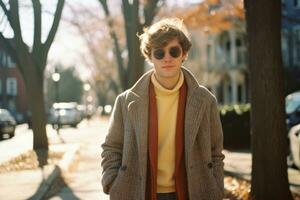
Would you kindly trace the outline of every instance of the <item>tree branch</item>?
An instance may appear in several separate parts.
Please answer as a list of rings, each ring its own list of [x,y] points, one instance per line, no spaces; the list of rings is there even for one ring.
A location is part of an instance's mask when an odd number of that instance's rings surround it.
[[[44,54],[46,55],[48,52],[56,34],[58,27],[62,12],[64,5],[65,0],[58,0],[58,1],[55,14],[54,17],[53,23],[48,35],[48,37],[45,43],[44,44]]]
[[[16,47],[22,47],[20,46],[24,43],[22,37],[20,24],[19,13],[19,5],[18,1],[14,0],[9,0],[10,9],[9,13],[11,18],[11,23],[10,23],[12,28],[14,32],[14,36],[16,43]]]
[[[130,26],[131,26],[132,20],[131,18],[132,8],[128,1],[129,0],[122,0],[122,11],[124,19],[125,28],[126,38],[128,53],[131,52],[132,47],[132,43],[128,41],[132,40],[131,39],[130,34],[132,30]]]
[[[34,13],[34,27],[33,50],[33,54],[40,49],[41,45],[41,12],[41,4],[39,0],[32,0],[33,9]]]
[[[110,13],[108,9],[107,2],[106,0],[99,0],[99,1],[101,4],[106,16],[110,16]]]
[[[3,1],[1,0],[0,1],[0,5],[7,16],[9,15],[8,12],[8,11]]]
[[[149,26],[152,22],[154,18],[155,14],[156,15],[158,11],[157,5],[159,1],[160,0],[149,0],[147,1],[146,2],[144,8],[144,13],[145,21],[143,26],[146,27],[144,26]]]
[[[6,15],[9,22],[11,25],[11,19],[9,10],[6,8],[6,6],[2,0],[0,0],[0,5],[5,14]]]
[[[116,57],[117,59],[118,68],[119,76],[122,88],[124,88],[127,83],[127,79],[125,78],[128,76],[124,76],[125,72],[124,62],[122,57],[121,56],[121,51],[117,35],[114,29],[113,21],[111,18],[110,13],[108,9],[107,2],[106,0],[99,0],[104,10],[110,32],[111,37],[114,43],[115,49],[114,47]]]
[[[122,11],[124,19],[125,25],[126,26],[127,26],[127,22],[130,20],[130,16],[126,13],[130,13],[131,9],[130,5],[128,1],[129,0],[122,0]]]

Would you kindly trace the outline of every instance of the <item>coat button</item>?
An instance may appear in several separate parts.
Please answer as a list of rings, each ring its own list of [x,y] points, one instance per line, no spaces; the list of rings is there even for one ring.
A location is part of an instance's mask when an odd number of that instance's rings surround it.
[[[125,166],[121,166],[120,170],[125,171],[127,168],[127,166],[123,165]]]
[[[214,165],[210,162],[210,164],[209,162],[207,166],[209,167],[207,168],[212,168],[213,166]]]

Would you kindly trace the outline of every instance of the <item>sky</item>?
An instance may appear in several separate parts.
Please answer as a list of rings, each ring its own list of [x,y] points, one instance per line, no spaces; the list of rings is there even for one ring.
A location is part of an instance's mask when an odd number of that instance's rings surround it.
[[[80,74],[82,79],[87,79],[90,74],[83,65],[78,55],[80,51],[82,51],[85,44],[83,40],[77,35],[79,35],[74,28],[73,28],[67,23],[61,20],[56,34],[55,39],[50,49],[48,56],[48,65],[46,70],[54,71],[54,66],[59,63],[65,66],[73,66],[75,65]],[[31,6],[31,1],[27,0],[20,0],[20,20],[22,32],[22,36],[25,43],[30,47],[32,46],[33,42],[33,12]],[[56,6],[57,1],[41,0],[43,12],[42,17],[42,41],[44,41],[47,37],[53,21],[53,13],[55,12]],[[11,28],[9,27],[8,23],[0,23],[0,32],[4,31],[3,33],[5,37],[12,37],[13,35]],[[91,6],[99,6],[99,3],[94,0],[86,0],[83,2]],[[69,10],[65,4],[63,11],[62,18],[70,16]],[[77,0],[66,0],[66,3],[78,3],[83,1]],[[0,21],[3,14],[1,8],[0,10]],[[102,11],[100,8],[100,6],[98,10]]]
[[[53,71],[55,64],[59,63],[65,66],[70,66],[75,65],[77,70],[81,76],[82,79],[88,79],[90,75],[90,71],[85,67],[83,62],[79,54],[87,51],[85,44],[83,40],[79,35],[76,29],[66,22],[62,20],[60,24],[54,41],[49,52],[48,59],[48,65],[46,70]],[[22,33],[23,38],[25,42],[28,46],[32,46],[33,40],[33,14],[30,0],[19,0],[21,5],[20,14]],[[42,15],[42,41],[45,40],[52,24],[53,18],[53,14],[55,10],[57,1],[41,0],[42,5],[45,12]],[[83,3],[89,6],[95,7],[99,7],[99,15],[103,15],[102,8],[97,0],[66,0],[66,3],[74,4],[79,3]],[[189,3],[198,3],[203,0],[167,0],[167,5],[176,5],[183,6]],[[7,23],[0,23],[0,29],[1,32],[4,31],[4,35],[8,37],[12,37],[12,32]],[[63,12],[63,18],[67,18],[71,15],[69,10],[65,4]],[[3,16],[3,12],[0,8],[0,22]],[[115,1],[108,1],[110,2],[114,2],[114,4],[120,4],[121,1]],[[112,7],[119,6],[117,5],[113,5]]]

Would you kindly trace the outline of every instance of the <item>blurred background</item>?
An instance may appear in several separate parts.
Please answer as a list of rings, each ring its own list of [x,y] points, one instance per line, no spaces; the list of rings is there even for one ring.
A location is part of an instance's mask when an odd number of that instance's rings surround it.
[[[33,73],[41,67],[42,71],[35,79],[40,79],[41,90],[35,89],[33,93],[43,92],[45,112],[49,123],[53,123],[54,103],[65,102],[73,102],[82,117],[90,117],[95,114],[105,115],[110,113],[116,95],[130,87],[150,67],[141,56],[138,48],[139,42],[135,33],[141,33],[143,28],[164,17],[177,17],[182,18],[190,31],[193,46],[184,65],[192,71],[200,83],[208,88],[217,98],[220,105],[220,111],[225,132],[233,126],[236,127],[225,140],[226,146],[230,136],[234,137],[246,146],[249,141],[249,97],[250,93],[249,80],[246,23],[242,0],[172,0],[160,1],[140,1],[138,6],[131,1],[126,5],[120,1],[74,0],[65,1],[63,7],[61,15],[57,17],[58,26],[56,34],[50,32],[53,25],[54,18],[58,11],[56,1],[32,1],[21,0],[19,4],[19,21],[20,33],[15,34],[14,21],[9,19],[2,8],[0,12],[0,29],[1,33],[0,60],[0,108],[8,110],[18,124],[23,123],[31,123],[32,114],[30,101],[39,101],[32,98],[32,92],[28,92],[30,85],[27,73]],[[291,93],[300,89],[300,21],[299,1],[282,1],[281,38],[282,57],[284,69],[284,90],[286,96]],[[40,63],[37,59],[44,59],[43,63],[34,65],[32,69],[28,69],[27,63],[17,58],[20,54],[31,55],[33,62]],[[53,34],[53,40],[50,49],[42,55],[39,49],[43,49],[42,45]],[[11,50],[11,46],[16,47],[16,40],[19,36],[22,40],[25,51],[17,51]],[[286,118],[290,127],[300,122],[300,120]],[[2,0],[2,5],[8,5],[8,1]]]
[[[67,141],[68,137],[64,138],[65,126],[73,131],[84,132],[81,125],[90,121],[104,119],[106,124],[113,107],[116,96],[132,86],[142,74],[152,67],[141,56],[137,34],[141,34],[144,28],[165,17],[177,17],[182,19],[188,28],[193,45],[184,66],[191,70],[199,82],[206,87],[217,97],[224,134],[224,148],[228,150],[242,150],[250,153],[251,130],[250,117],[251,103],[248,42],[244,4],[243,0],[119,0],[112,1],[100,0],[59,0],[55,1],[39,0],[0,0],[0,140],[0,145],[17,137],[18,129],[25,126],[32,130],[33,137],[28,149],[47,149],[50,144],[59,143],[49,136],[49,132],[56,130],[56,134]],[[300,20],[300,0],[281,0],[281,35],[280,42],[281,46],[282,72],[285,103],[285,120],[289,143],[288,158],[288,165],[295,169],[300,168]],[[15,148],[14,143],[8,148]]]

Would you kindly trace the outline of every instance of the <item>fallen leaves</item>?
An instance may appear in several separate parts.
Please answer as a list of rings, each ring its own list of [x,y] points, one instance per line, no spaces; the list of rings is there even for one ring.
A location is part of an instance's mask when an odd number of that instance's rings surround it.
[[[250,198],[250,194],[251,186],[249,182],[244,180],[243,180],[228,176],[224,177],[225,199],[236,200],[247,200]]]
[[[225,187],[224,196],[224,200],[256,200],[252,198],[251,199],[250,193],[251,187],[251,183],[248,181],[233,177],[229,176],[226,176],[224,179],[224,189]],[[294,200],[300,200],[300,196],[296,194],[292,194]]]
[[[28,151],[6,162],[2,163],[0,163],[0,173],[2,173],[14,171],[28,170],[32,169],[36,169],[40,166],[39,165],[38,157],[35,151],[31,150]],[[47,163],[50,164],[57,164],[62,157],[63,156],[63,152],[58,152],[50,151],[48,152]]]

